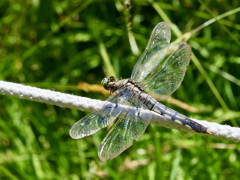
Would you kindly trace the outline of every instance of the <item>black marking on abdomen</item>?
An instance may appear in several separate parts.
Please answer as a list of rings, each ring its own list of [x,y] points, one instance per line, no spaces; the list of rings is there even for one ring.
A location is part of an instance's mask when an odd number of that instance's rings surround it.
[[[175,119],[171,119],[174,121],[180,124],[181,124],[186,127],[190,128],[196,132],[201,133],[205,133],[212,134],[206,130],[208,129],[207,128],[200,124],[181,114],[179,113],[177,114]]]
[[[155,106],[153,110],[158,113],[162,115],[164,115],[166,110],[168,109],[166,106],[162,105],[162,107],[159,107],[159,103],[157,106]]]
[[[207,128],[206,128],[198,123],[197,123],[189,118],[186,118],[183,122],[182,120],[182,124],[187,127],[188,127],[188,126],[196,132],[201,133],[207,133]]]
[[[143,92],[144,93],[140,93],[138,97],[142,102],[144,104],[149,108],[149,111],[150,109],[151,111],[156,104],[158,102],[149,95]]]
[[[211,134],[211,133],[207,128],[200,124],[181,114],[176,111],[173,110],[169,108],[167,108],[164,113],[163,116],[164,116],[178,123],[179,124],[180,124],[193,130],[196,132],[200,133],[204,133]]]
[[[138,97],[149,109],[150,110],[155,111],[155,112],[164,116],[178,123],[195,131],[196,132],[201,133],[212,134],[210,130],[202,125],[181,114],[176,111],[175,111],[160,103],[152,97],[149,95],[143,92],[144,93],[140,93]]]
[[[154,102],[150,100],[149,100],[144,104],[147,104],[148,105],[150,110],[152,110],[154,106],[155,106],[157,102]],[[148,97],[149,97],[149,96],[148,95]]]

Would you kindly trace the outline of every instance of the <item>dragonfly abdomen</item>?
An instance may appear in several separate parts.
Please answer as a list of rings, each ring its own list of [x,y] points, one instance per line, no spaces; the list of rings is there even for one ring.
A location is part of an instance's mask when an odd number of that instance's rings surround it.
[[[149,109],[154,111],[159,114],[163,115],[163,116],[172,120],[178,123],[195,131],[199,133],[206,133],[210,134],[210,133],[207,129],[207,128],[200,124],[181,114],[176,111],[175,111],[160,103],[152,97],[149,95],[145,93],[141,93],[139,96],[139,98]]]

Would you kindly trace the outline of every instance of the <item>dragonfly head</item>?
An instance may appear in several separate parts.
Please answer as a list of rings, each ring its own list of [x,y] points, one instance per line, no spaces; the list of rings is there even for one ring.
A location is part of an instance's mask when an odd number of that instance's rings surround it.
[[[104,78],[101,82],[102,86],[107,90],[111,90],[110,91],[115,87],[115,81],[116,81],[114,77],[112,76],[107,77],[109,78]]]

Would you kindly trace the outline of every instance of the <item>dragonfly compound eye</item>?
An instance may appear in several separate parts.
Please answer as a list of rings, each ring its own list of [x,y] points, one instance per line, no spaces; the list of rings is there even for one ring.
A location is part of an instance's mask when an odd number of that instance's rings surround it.
[[[101,82],[101,83],[104,88],[104,89],[109,90],[110,90],[109,81],[109,79],[108,78],[104,78]]]

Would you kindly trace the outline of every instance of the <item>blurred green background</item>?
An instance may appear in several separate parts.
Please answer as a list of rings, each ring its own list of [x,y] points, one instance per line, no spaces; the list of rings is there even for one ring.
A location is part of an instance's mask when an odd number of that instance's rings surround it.
[[[118,77],[129,78],[136,62],[146,46],[153,28],[158,22],[165,21],[172,23],[172,41],[176,40],[183,33],[190,32],[209,20],[227,12],[231,14],[212,24],[196,31],[187,42],[191,45],[194,54],[183,82],[179,89],[174,93],[173,97],[197,109],[198,113],[191,112],[166,101],[166,105],[190,117],[207,120],[238,127],[240,123],[239,103],[240,99],[240,20],[238,11],[232,11],[240,6],[239,0],[223,1],[199,0],[146,1],[134,0],[130,1],[90,0],[57,0],[53,1],[41,0],[16,1],[12,0],[0,0],[0,80],[13,82],[104,100],[108,96],[96,92],[79,90],[77,84],[82,81],[91,84],[100,84],[103,77],[114,74]],[[237,143],[197,134],[193,134],[151,125],[147,129],[143,136],[128,149],[115,159],[102,164],[98,159],[98,148],[108,129],[103,129],[91,136],[77,140],[72,140],[68,133],[71,126],[78,120],[88,113],[25,100],[1,95],[0,100],[0,179],[104,179],[224,179],[240,179],[240,145]]]

